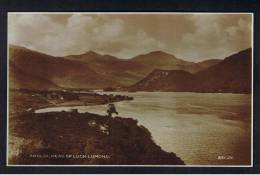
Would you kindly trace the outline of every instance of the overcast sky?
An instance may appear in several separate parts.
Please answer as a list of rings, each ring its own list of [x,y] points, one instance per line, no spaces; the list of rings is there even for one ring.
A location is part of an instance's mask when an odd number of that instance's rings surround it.
[[[195,62],[207,59],[218,58],[222,59],[238,51],[251,47],[251,14],[74,14],[19,14],[9,13],[8,18],[8,37],[9,43],[22,46],[52,55],[57,56],[62,56],[74,54],[81,54],[90,50],[98,52],[102,54],[110,54],[125,59],[133,57],[139,54],[144,54],[152,51],[161,50],[169,53],[186,60]]]

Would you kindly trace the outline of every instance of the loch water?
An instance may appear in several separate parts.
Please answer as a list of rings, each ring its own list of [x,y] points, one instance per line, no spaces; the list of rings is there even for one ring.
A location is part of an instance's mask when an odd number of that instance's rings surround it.
[[[167,92],[104,92],[107,94],[119,94],[134,97],[133,101],[123,101],[115,103],[116,108],[120,117],[132,118],[137,119],[139,124],[145,126],[151,133],[154,141],[166,151],[175,153],[188,165],[250,165],[251,161],[251,96],[250,94],[212,93]],[[37,110],[36,112],[46,112],[68,110],[73,108],[77,108],[79,112],[87,112],[106,115],[107,105],[97,105],[95,106],[59,107],[46,108]]]

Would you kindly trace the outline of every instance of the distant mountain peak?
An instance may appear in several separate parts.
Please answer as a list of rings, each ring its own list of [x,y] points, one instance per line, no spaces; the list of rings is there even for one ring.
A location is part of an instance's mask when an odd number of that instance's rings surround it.
[[[94,58],[99,59],[105,59],[103,60],[112,59],[119,59],[117,57],[107,54],[103,55],[96,52],[89,50],[91,51],[88,51],[81,55],[76,55],[79,56],[85,56]]]
[[[84,60],[88,60],[97,59],[102,57],[102,55],[93,51],[87,51],[87,52],[80,54],[76,55],[72,55],[66,56],[66,58],[70,58],[82,60],[82,61]]]
[[[152,51],[148,53],[139,55],[131,59],[144,59],[144,58],[148,60],[162,58],[172,58],[170,59],[175,58],[176,60],[176,57],[174,55],[167,53],[163,51],[158,50],[156,51]]]
[[[98,53],[90,50],[90,51],[85,52],[83,55],[96,56],[103,56]]]
[[[175,56],[166,52],[159,50],[154,51],[150,52],[146,55],[150,55],[163,56],[168,56],[175,57]]]

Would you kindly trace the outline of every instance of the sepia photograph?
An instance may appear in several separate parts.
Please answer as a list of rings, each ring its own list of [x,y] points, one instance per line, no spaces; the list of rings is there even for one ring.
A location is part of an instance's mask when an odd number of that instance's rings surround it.
[[[253,163],[253,26],[253,13],[200,13],[120,12],[100,13],[68,12],[8,12],[7,27],[8,52],[7,95],[7,166],[14,166],[159,166],[193,167],[200,166],[225,166],[251,167]]]

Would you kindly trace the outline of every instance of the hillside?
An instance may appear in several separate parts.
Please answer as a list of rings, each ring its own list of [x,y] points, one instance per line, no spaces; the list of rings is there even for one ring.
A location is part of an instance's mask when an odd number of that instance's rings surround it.
[[[247,49],[240,52],[232,55],[226,58],[222,61],[202,71],[192,74],[185,71],[167,70],[169,71],[161,70],[156,70],[151,73],[146,77],[140,81],[133,85],[129,87],[129,90],[136,91],[143,91],[141,90],[150,91],[179,91],[202,92],[223,92],[246,93],[251,93],[251,49]]]
[[[48,89],[52,90],[59,89],[61,88],[57,86],[57,85],[46,79],[39,77],[35,76],[32,74],[31,74],[24,72],[19,68],[11,61],[9,63],[9,85],[12,89],[19,89],[23,88],[28,89],[37,89],[41,90]]]
[[[151,70],[149,68],[136,62],[133,62],[128,60],[120,59],[110,55],[101,55],[92,51],[90,51],[80,55],[72,55],[65,57],[68,59],[74,61],[79,61],[83,64],[87,65],[93,70],[104,77],[106,77],[117,82],[119,84],[126,86],[130,85],[141,79],[148,74],[147,70]]]
[[[218,64],[215,65],[206,69],[195,74],[197,76],[198,80],[198,84],[199,84],[197,88],[199,91],[210,91],[216,92],[214,91],[227,92],[243,92],[250,93],[251,91],[251,66],[252,62],[251,57],[252,52],[251,48],[250,48],[237,53],[230,56],[226,58]]]
[[[188,62],[180,59],[178,59],[173,55],[166,53],[162,51],[154,51],[147,54],[139,55],[131,59],[134,61],[144,65],[148,65],[153,68],[158,68],[158,67],[166,69],[173,69],[173,67],[177,67],[181,65],[185,65],[192,64],[192,62]]]
[[[156,69],[158,70],[155,70],[150,74],[146,77],[134,85],[130,87],[131,90],[158,91],[189,91],[189,88],[193,85],[194,79],[193,75],[191,73],[181,70],[162,70]]]
[[[149,68],[146,72],[150,72],[155,69],[170,70],[185,70],[189,72],[196,72],[200,70],[200,66],[192,62],[185,61],[181,59],[176,58],[175,56],[162,51],[154,51],[147,54],[139,55],[131,59],[131,61],[136,62],[143,65],[148,67]]]
[[[14,152],[18,152],[18,154],[14,154],[9,159],[10,164],[23,165],[107,165],[184,165],[183,161],[173,153],[167,152],[163,150],[154,142],[150,133],[145,127],[139,126],[137,121],[130,118],[125,118],[117,117],[113,118],[87,113],[63,112],[53,112],[49,113],[36,114],[32,113],[25,113],[10,119],[10,149]],[[13,147],[14,143],[19,141],[20,147]],[[34,155],[46,155],[43,157],[31,157],[32,153]],[[53,157],[53,155],[59,155],[59,157]]]
[[[52,88],[47,85],[55,84],[56,86],[70,88],[98,88],[109,87],[118,84],[112,80],[107,79],[89,68],[87,64],[81,64],[80,62],[68,60],[61,57],[55,57],[41,53],[37,52],[21,47],[11,46],[9,49],[11,66],[9,71],[12,72],[10,79],[14,79],[18,82],[22,83],[20,86],[24,86],[23,85],[23,82],[27,82],[32,81],[26,88],[35,88],[33,84],[43,80],[41,84],[45,84],[45,88]],[[22,73],[27,76],[20,76],[14,72],[24,72]],[[32,76],[35,78],[30,80],[30,76]]]

